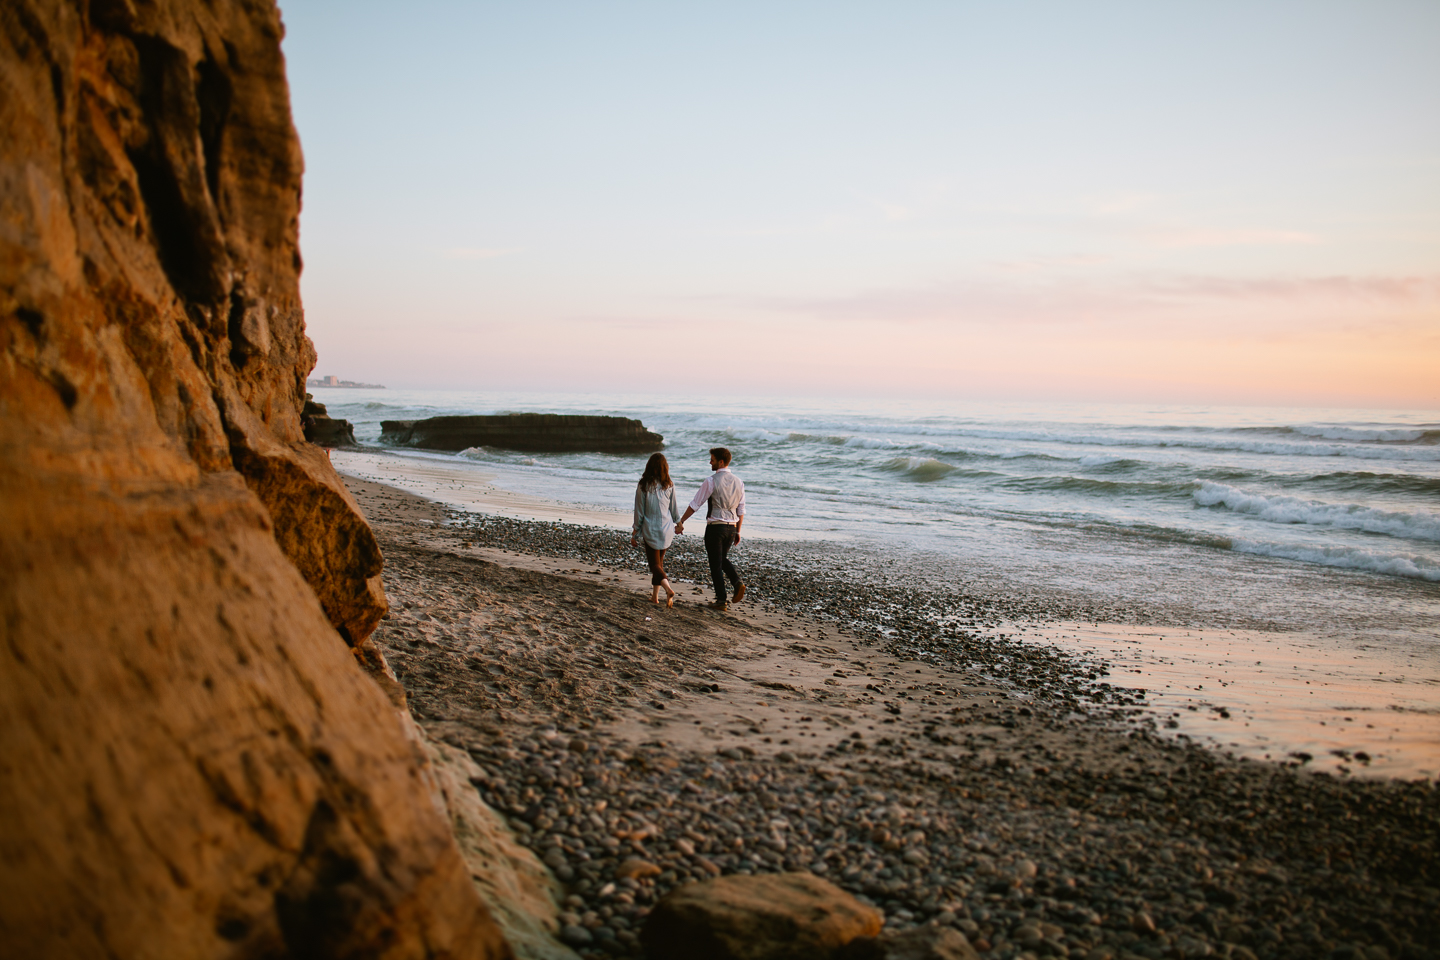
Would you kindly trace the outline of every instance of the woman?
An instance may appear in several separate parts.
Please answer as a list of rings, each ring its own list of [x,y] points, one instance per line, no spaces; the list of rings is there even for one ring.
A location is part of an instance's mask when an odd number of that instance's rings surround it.
[[[652,578],[652,603],[658,605],[660,588],[664,588],[667,596],[666,607],[673,607],[676,594],[669,582],[663,566],[665,552],[672,542],[674,527],[680,516],[675,490],[669,474],[666,458],[662,454],[656,453],[649,458],[636,490],[631,545],[643,545]]]

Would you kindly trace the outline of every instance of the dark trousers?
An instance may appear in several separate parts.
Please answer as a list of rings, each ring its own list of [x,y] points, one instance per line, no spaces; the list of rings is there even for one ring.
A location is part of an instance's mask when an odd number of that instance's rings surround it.
[[[667,577],[664,567],[665,548],[656,549],[642,543],[652,580],[652,586],[660,586]]]
[[[726,579],[737,588],[740,583],[738,573],[728,557],[728,552],[735,542],[736,536],[736,526],[728,524],[712,523],[706,526],[704,540],[717,602],[727,602]]]

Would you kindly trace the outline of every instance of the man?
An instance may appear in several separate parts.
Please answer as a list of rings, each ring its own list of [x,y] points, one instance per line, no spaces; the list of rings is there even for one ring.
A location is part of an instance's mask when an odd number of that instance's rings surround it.
[[[728,555],[730,548],[740,541],[740,530],[745,512],[744,483],[730,471],[731,452],[727,448],[717,447],[709,451],[712,475],[703,483],[675,529],[676,533],[684,533],[684,524],[703,504],[707,504],[707,524],[704,538],[716,599],[710,608],[722,611],[727,609],[726,579],[733,585],[733,598],[736,603],[743,599],[746,589]]]

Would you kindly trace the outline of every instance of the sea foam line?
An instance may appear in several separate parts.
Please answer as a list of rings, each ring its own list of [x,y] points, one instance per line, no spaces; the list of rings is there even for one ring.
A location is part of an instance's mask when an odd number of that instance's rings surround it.
[[[1251,541],[1236,538],[1230,547],[1237,552],[1274,557],[1333,567],[1360,570],[1440,583],[1440,564],[1427,558],[1411,554],[1388,554],[1352,547],[1323,547]]]
[[[1440,515],[1422,511],[1406,512],[1385,511],[1356,504],[1333,504],[1287,496],[1267,496],[1250,493],[1230,485],[1201,480],[1191,496],[1198,505],[1206,507],[1222,506],[1236,513],[1252,516],[1268,522],[1356,530],[1409,539],[1440,541]]]
[[[1064,447],[1085,446],[1119,448],[1129,450],[1229,452],[1276,456],[1330,457],[1399,462],[1440,462],[1440,445],[1425,443],[1393,445],[1373,442],[1353,442],[1316,435],[1314,439],[1251,440],[1206,430],[1202,433],[1164,432],[1121,433],[1025,428],[985,428],[959,427],[940,430],[897,424],[893,431],[901,436],[885,437],[886,429],[875,424],[855,434],[843,433],[784,431],[778,425],[738,427],[730,424],[720,431],[731,438],[774,443],[828,443],[850,447],[894,450],[913,449],[943,454],[1011,457],[1028,455],[1070,459],[1036,451],[995,450],[963,444],[967,441],[987,441],[991,443],[1039,443]],[[1088,453],[1073,459],[1086,459],[1113,454]],[[1417,431],[1371,431],[1375,433],[1413,434]],[[1307,436],[1292,430],[1287,436]]]

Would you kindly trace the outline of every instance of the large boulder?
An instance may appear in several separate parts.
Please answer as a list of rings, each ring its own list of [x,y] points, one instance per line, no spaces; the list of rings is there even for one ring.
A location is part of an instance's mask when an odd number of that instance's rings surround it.
[[[316,402],[307,392],[302,410],[302,426],[305,439],[319,446],[328,448],[353,446],[357,445],[352,424],[348,420],[329,417],[326,405]]]
[[[727,876],[678,887],[656,905],[641,932],[641,941],[650,960],[814,960],[831,957],[855,940],[875,937],[882,929],[883,915],[833,884],[806,872],[771,875]]]
[[[862,938],[850,942],[834,956],[833,960],[979,960],[979,956],[964,934],[950,927],[927,925],[900,931],[888,931],[876,938]]]
[[[444,416],[415,421],[382,421],[382,442],[427,449],[457,451],[483,446],[525,452],[591,452],[625,454],[651,453],[663,449],[663,436],[648,430],[640,420],[612,416],[520,413],[488,416]]]
[[[6,0],[0,29],[0,459],[0,939],[9,954],[30,957],[505,957],[510,950],[475,890],[413,746],[385,692],[361,667],[363,641],[385,610],[376,540],[322,450],[304,441],[300,419],[304,380],[314,361],[299,302],[297,229],[301,166],[280,50],[283,28],[273,0]]]

